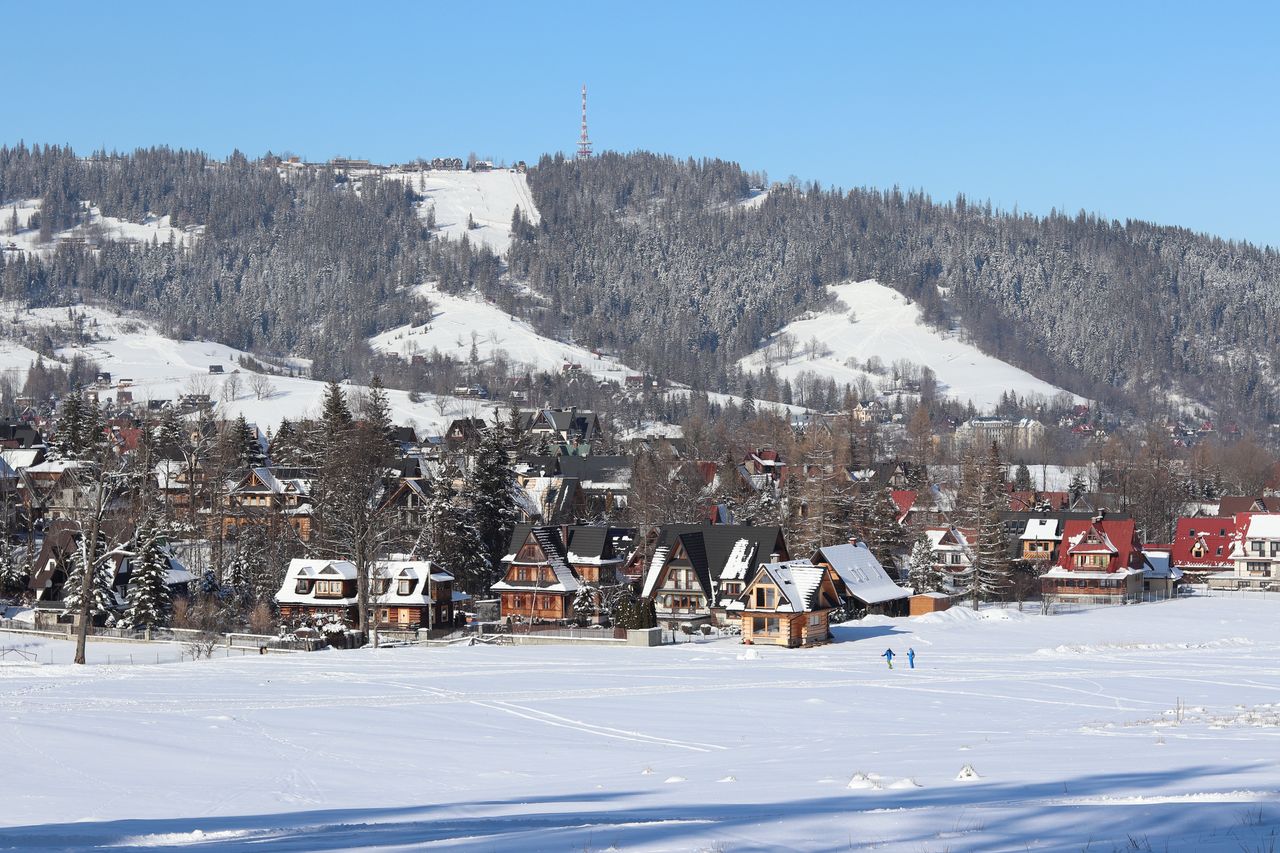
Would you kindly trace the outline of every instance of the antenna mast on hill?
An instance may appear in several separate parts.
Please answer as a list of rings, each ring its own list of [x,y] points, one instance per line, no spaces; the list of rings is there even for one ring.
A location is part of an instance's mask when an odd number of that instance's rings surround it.
[[[587,118],[587,89],[585,83],[582,88],[582,110],[581,133],[577,148],[577,152],[576,157],[580,159],[590,158],[592,154],[592,146],[588,135]]]

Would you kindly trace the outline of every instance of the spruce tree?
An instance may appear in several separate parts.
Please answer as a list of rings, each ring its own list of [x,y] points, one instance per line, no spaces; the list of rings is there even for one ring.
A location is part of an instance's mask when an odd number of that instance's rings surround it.
[[[0,595],[12,595],[25,589],[27,577],[25,571],[14,557],[13,548],[6,542],[0,542]]]
[[[1015,471],[1014,486],[1014,490],[1024,492],[1033,490],[1033,485],[1028,467],[1024,464],[1019,464]]]
[[[514,493],[516,487],[515,474],[510,464],[504,439],[504,432],[495,414],[495,424],[482,432],[476,450],[475,459],[466,482],[465,498],[472,511],[475,525],[492,574],[492,568],[499,564],[516,519],[516,507]]]
[[[1001,515],[1006,506],[1004,469],[997,445],[993,443],[981,468],[982,476],[974,553],[974,585],[972,589],[975,607],[980,599],[1003,600],[1008,596],[1011,586],[1011,570],[1008,544]]]
[[[138,629],[161,627],[167,624],[171,611],[170,590],[168,584],[169,559],[161,542],[159,530],[149,518],[138,528],[126,595],[126,608],[122,626]]]
[[[908,562],[908,582],[916,594],[942,591],[942,578],[934,563],[932,550],[928,538],[921,536],[914,541]]]
[[[460,586],[466,590],[481,593],[486,592],[491,579],[489,570],[492,564],[474,521],[472,508],[459,504],[452,482],[460,475],[452,465],[444,465],[430,482],[430,491],[423,528],[424,556],[453,574]]]

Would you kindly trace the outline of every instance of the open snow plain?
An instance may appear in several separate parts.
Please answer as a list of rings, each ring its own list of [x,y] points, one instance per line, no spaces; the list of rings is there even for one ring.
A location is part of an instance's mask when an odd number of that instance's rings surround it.
[[[1051,616],[962,609],[914,620],[874,619],[837,628],[839,642],[816,650],[748,649],[728,639],[660,648],[510,647],[395,648],[131,666],[0,665],[0,742],[6,746],[0,786],[0,849],[188,848],[212,851],[319,851],[345,849],[744,851],[749,850],[1120,850],[1271,851],[1280,835],[1280,602],[1214,597]],[[917,651],[917,670],[885,668],[884,648]],[[969,764],[978,778],[956,779]]]

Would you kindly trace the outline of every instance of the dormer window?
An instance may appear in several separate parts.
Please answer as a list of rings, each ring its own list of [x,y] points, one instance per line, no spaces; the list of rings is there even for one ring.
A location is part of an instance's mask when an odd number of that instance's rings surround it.
[[[407,578],[402,578],[398,580],[397,595],[405,596],[411,593],[413,586],[413,579]]]
[[[302,595],[307,595],[311,593],[313,583],[310,579],[300,578],[296,581],[295,588],[295,594]]]
[[[1193,557],[1200,558],[1204,556],[1205,550],[1203,543],[1197,542],[1193,547],[1191,552]]]

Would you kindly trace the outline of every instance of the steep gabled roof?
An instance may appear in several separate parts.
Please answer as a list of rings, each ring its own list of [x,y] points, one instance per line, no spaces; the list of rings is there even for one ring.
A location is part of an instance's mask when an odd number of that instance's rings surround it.
[[[811,563],[829,565],[840,580],[846,594],[868,605],[910,597],[910,592],[894,583],[864,543],[855,545],[846,543],[820,547],[813,556]]]
[[[778,563],[763,563],[758,566],[739,599],[749,609],[756,609],[751,600],[751,587],[766,578],[779,589],[782,599],[776,602],[773,612],[788,613],[803,613],[826,608],[831,605],[821,600],[820,596],[825,570],[807,560],[794,560]]]

